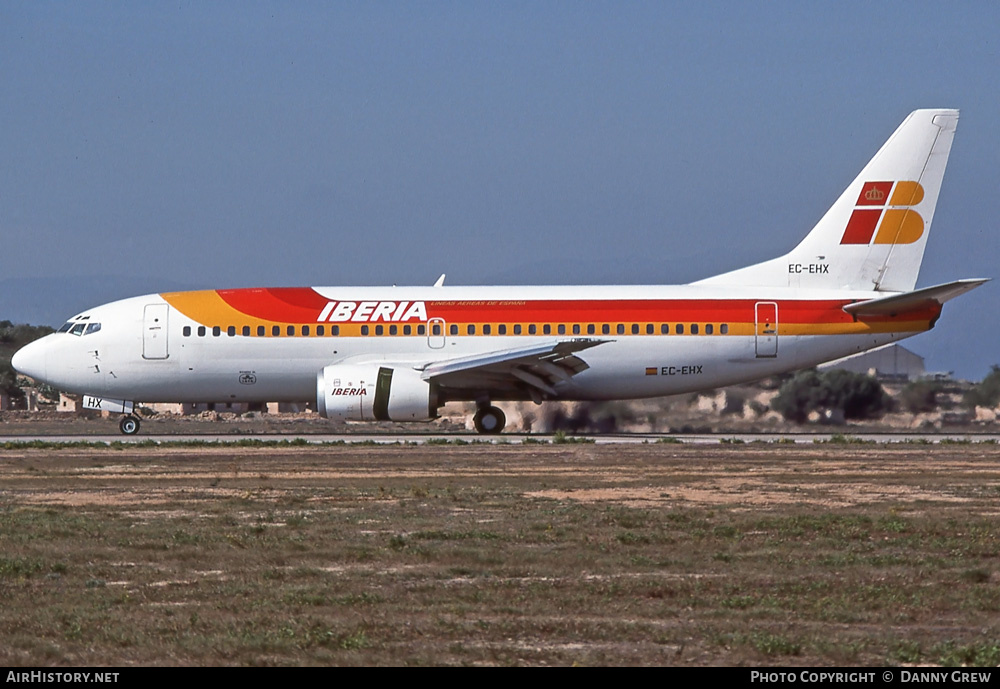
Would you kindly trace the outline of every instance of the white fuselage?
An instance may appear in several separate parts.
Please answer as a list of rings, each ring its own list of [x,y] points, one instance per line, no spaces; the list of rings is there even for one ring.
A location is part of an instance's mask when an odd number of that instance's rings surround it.
[[[363,319],[340,321],[342,333],[332,336],[331,306],[316,308],[312,320],[298,319],[294,336],[289,336],[285,319],[278,325],[258,326],[260,313],[248,316],[254,326],[243,326],[239,315],[215,316],[193,310],[186,314],[169,304],[177,295],[146,295],[104,305],[78,315],[71,323],[100,323],[99,331],[88,333],[55,332],[20,352],[17,367],[67,392],[149,402],[312,401],[316,397],[316,374],[331,363],[383,363],[420,367],[429,363],[565,339],[588,338],[603,341],[586,352],[587,369],[557,384],[554,399],[593,400],[652,397],[718,387],[809,366],[907,337],[930,327],[930,322],[875,327],[848,319],[837,305],[872,298],[874,293],[772,287],[753,291],[709,286],[613,287],[312,288],[327,304],[352,303]],[[426,311],[407,321],[411,334],[402,335],[403,322],[390,320],[395,309],[383,308],[379,320],[371,321],[380,304],[423,303]],[[619,304],[644,310],[643,317],[614,318]],[[516,321],[521,334],[513,334],[515,322],[505,323],[506,334],[497,334],[499,320]],[[346,334],[361,323],[368,327],[368,335]],[[758,314],[757,304],[773,305],[774,313]],[[515,393],[497,395],[497,399],[530,398]],[[489,335],[483,334],[483,321],[494,322]],[[428,320],[440,326],[440,334],[432,334]],[[454,316],[458,307],[475,316]],[[504,308],[503,315],[490,315],[490,308]],[[317,322],[325,325],[323,336],[316,335]],[[395,335],[388,335],[390,323],[397,326]],[[243,336],[244,327],[252,327],[251,336]],[[480,326],[468,335],[471,322]]]

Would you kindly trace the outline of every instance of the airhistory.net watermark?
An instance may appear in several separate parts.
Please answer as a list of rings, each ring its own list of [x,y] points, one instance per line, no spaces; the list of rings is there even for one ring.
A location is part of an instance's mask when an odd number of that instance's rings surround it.
[[[8,671],[6,675],[6,682],[47,683],[117,683],[120,672],[66,672],[44,671]]]

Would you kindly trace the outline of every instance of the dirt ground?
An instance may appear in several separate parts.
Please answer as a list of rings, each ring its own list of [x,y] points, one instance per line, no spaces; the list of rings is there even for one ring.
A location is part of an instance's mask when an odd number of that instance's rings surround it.
[[[125,664],[213,665],[414,664],[772,665],[993,664],[1000,662],[1000,543],[998,539],[1000,451],[994,444],[898,445],[828,444],[803,447],[773,444],[526,445],[182,447],[0,449],[0,636],[0,665]]]

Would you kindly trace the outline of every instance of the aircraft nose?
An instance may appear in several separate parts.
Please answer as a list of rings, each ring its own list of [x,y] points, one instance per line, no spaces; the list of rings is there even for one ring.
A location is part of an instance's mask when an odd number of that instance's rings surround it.
[[[38,342],[33,342],[23,347],[13,354],[11,361],[11,365],[20,373],[39,381],[44,381],[47,375],[46,356],[46,347]]]

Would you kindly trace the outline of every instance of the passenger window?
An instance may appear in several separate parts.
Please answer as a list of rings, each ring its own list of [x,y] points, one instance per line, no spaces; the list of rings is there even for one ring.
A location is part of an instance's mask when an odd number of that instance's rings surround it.
[[[623,324],[618,324],[617,327],[617,334],[621,335],[625,334],[625,325]]]
[[[683,324],[678,323],[675,327],[675,333],[679,335],[683,335],[684,333],[684,328]]]
[[[206,327],[204,326],[199,326],[198,329],[197,333],[199,337],[204,337],[206,334]]]
[[[361,328],[361,334],[364,335],[369,335],[369,326],[364,324]]]
[[[661,327],[661,334],[666,335],[670,334],[669,333],[669,324],[662,324]]]
[[[713,334],[714,330],[714,328],[712,324],[706,324],[705,329],[705,334],[709,335]]]
[[[580,334],[581,330],[580,326],[579,324],[575,324],[572,326],[572,330],[573,334]]]
[[[334,325],[332,326],[331,327],[331,335],[336,336],[340,335],[339,334],[339,327],[338,325]]]
[[[546,324],[544,325],[543,326],[543,334],[547,335],[551,334],[551,326],[550,324]]]
[[[442,329],[440,324],[435,323],[432,327],[432,335],[437,336],[438,336],[442,335]]]
[[[476,331],[475,325],[471,324],[470,323],[467,327],[467,334],[470,335],[475,335],[475,331]]]
[[[280,326],[276,325],[272,326],[272,336],[276,337],[280,336],[281,332]]]
[[[559,335],[564,335],[566,332],[566,328],[565,324],[559,324],[557,327],[557,331]]]
[[[219,326],[214,326],[212,330],[212,331],[213,336],[217,336],[216,337],[221,335],[221,327]]]
[[[721,324],[720,327],[720,334],[724,334],[722,335],[728,334],[728,324]]]
[[[288,326],[287,327],[287,335],[290,336],[294,336],[295,334],[295,326],[290,325]]]
[[[231,325],[227,327],[227,335],[231,337],[236,335],[236,330],[235,326]]]
[[[458,327],[455,323],[450,326],[450,333],[453,337],[454,336],[458,335]]]
[[[185,337],[189,337],[191,334],[191,327],[189,326],[184,326],[183,331],[182,330],[184,338]]]
[[[251,334],[251,327],[248,325],[244,325],[242,328],[242,336],[250,336]]]
[[[397,335],[398,333],[398,326],[396,325],[390,325],[389,328],[389,334],[392,335]]]
[[[406,335],[411,335],[412,331],[412,327],[409,325],[404,325],[403,328],[403,334]]]
[[[376,325],[375,330],[375,335],[380,336],[384,334],[384,326],[382,325]]]
[[[520,324],[515,324],[513,327],[513,334],[518,335],[520,335],[522,331],[522,328]]]
[[[692,324],[690,329],[690,333],[693,335],[699,334],[699,328],[698,324]]]
[[[426,333],[426,326],[422,324],[417,326],[417,334],[421,336],[425,335]]]
[[[325,334],[325,326],[321,325],[317,325],[319,326],[316,326],[316,335],[319,336],[324,336]]]
[[[502,324],[498,325],[498,334],[501,335],[505,335],[507,332],[507,328],[505,324]]]
[[[640,329],[638,324],[632,324],[631,328],[631,332],[634,336],[635,335],[639,334]]]
[[[591,335],[595,334],[596,330],[596,328],[594,324],[589,324],[587,327],[587,334]]]
[[[483,327],[483,334],[486,335],[490,335],[491,333],[491,325],[486,323]]]
[[[266,333],[266,329],[264,325],[259,325],[257,328],[257,336],[263,337]]]
[[[603,324],[602,327],[602,334],[606,335],[610,334],[610,325],[608,324]]]
[[[301,334],[304,336],[309,336],[310,332],[310,326],[306,325],[303,325],[301,329]]]
[[[653,335],[655,331],[654,330],[654,325],[652,324],[647,324],[646,329],[646,334],[651,335]]]
[[[536,335],[536,325],[534,324],[529,324],[528,329],[528,333],[532,335]]]

